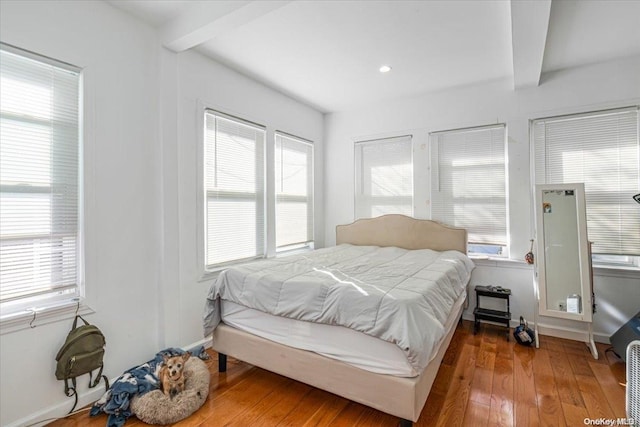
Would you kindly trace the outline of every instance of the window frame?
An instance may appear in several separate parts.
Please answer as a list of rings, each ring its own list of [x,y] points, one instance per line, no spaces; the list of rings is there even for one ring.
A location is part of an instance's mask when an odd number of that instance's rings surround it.
[[[276,252],[276,254],[281,254],[290,251],[305,249],[313,249],[315,238],[315,214],[314,216],[315,204],[314,179],[315,173],[315,147],[312,141],[281,131],[274,132],[274,192],[273,196],[274,202],[274,218],[275,230],[273,238]],[[278,234],[277,226],[278,222],[278,185],[275,181],[277,177],[276,162],[275,157],[277,154],[278,137],[287,139],[291,141],[304,146],[309,149],[308,153],[307,164],[308,168],[307,173],[307,196],[295,195],[281,195],[285,200],[296,202],[305,202],[307,207],[307,223],[311,223],[311,228],[308,240],[279,246],[277,238]]]
[[[430,208],[430,218],[433,218],[434,195],[433,190],[435,183],[440,186],[439,166],[438,159],[434,159],[434,152],[439,153],[439,146],[434,147],[435,144],[439,144],[438,138],[440,135],[464,133],[502,128],[504,133],[503,147],[504,159],[503,157],[504,177],[504,198],[505,220],[504,226],[505,232],[505,245],[482,242],[478,242],[468,241],[468,250],[467,255],[473,258],[510,259],[510,234],[509,211],[509,182],[508,159],[508,128],[507,123],[492,124],[451,129],[429,132],[430,182],[430,195],[431,199]],[[479,249],[474,252],[473,248]]]
[[[74,82],[72,96],[77,98],[77,110],[73,113],[74,122],[55,121],[55,129],[64,128],[73,129],[74,136],[71,142],[75,147],[77,159],[74,169],[75,180],[64,182],[64,186],[71,182],[76,191],[73,215],[76,223],[72,232],[56,233],[50,232],[46,234],[36,232],[21,236],[35,242],[56,235],[56,239],[62,239],[69,236],[74,236],[74,262],[75,283],[14,297],[2,303],[2,311],[0,315],[0,333],[14,332],[36,323],[40,324],[53,322],[62,318],[72,309],[84,315],[93,312],[84,302],[85,293],[84,266],[85,259],[84,246],[84,170],[83,166],[84,124],[84,111],[83,69],[74,65],[16,47],[0,41],[0,48],[4,51],[74,75]],[[51,196],[54,188],[61,184],[51,175],[47,184],[37,185],[19,183],[2,185],[2,193],[15,194],[41,194]],[[35,116],[8,112],[2,112],[2,117],[12,121],[43,125],[50,129],[54,129],[53,120],[39,119]],[[52,138],[51,148],[55,142]],[[28,325],[24,320],[29,320]],[[57,274],[63,273],[57,270]]]
[[[393,202],[396,200],[403,200],[410,198],[409,206],[411,212],[407,214],[412,217],[415,213],[415,184],[414,161],[414,143],[412,134],[406,134],[366,140],[354,141],[354,220],[373,217],[373,212],[369,209],[369,216],[364,216],[360,215],[359,200],[368,198],[372,201],[375,200],[382,201],[384,206],[398,206],[405,205],[408,203],[399,204]],[[362,147],[359,154],[359,147],[373,146],[377,144],[397,144],[400,143],[409,143],[410,159],[409,164],[411,167],[410,178],[411,176],[411,193],[409,196],[403,195],[380,196],[368,195],[362,189],[364,185],[364,179],[358,175],[363,175],[364,169],[362,166],[363,160]],[[381,215],[396,213],[398,212],[386,212]],[[374,203],[370,203],[369,208],[375,207]]]
[[[530,119],[529,124],[530,160],[532,190],[534,189],[537,182],[536,171],[538,167],[536,160],[535,125],[539,122],[553,122],[594,117],[610,114],[623,113],[627,111],[635,111],[637,115],[638,139],[639,148],[638,171],[640,175],[640,105],[630,105],[625,106],[585,111],[556,114]],[[626,269],[634,274],[640,270],[640,256],[617,254],[592,253],[591,259],[593,268],[599,271],[611,270],[624,272]],[[587,213],[589,210],[589,205],[587,202]]]
[[[267,257],[267,207],[266,160],[267,128],[259,123],[226,113],[214,108],[207,107],[201,100],[197,101],[199,115],[198,113],[199,130],[198,134],[196,179],[197,187],[197,239],[198,243],[197,250],[198,267],[200,271],[200,281],[208,280],[224,269],[231,265]],[[257,224],[256,231],[261,228],[262,234],[261,253],[254,256],[231,260],[209,265],[207,261],[207,206],[208,192],[206,186],[206,166],[205,147],[207,135],[207,113],[263,132],[261,146],[262,158],[256,160],[256,177],[261,169],[262,173],[262,197],[250,197],[257,193],[238,191],[220,191],[214,193],[221,194],[226,194],[234,198],[253,200],[261,207],[262,224],[260,228]]]

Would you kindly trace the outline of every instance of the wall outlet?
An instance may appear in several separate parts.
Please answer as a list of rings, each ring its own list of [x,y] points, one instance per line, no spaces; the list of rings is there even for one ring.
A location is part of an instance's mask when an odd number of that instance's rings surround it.
[[[562,311],[566,311],[566,302],[562,301],[559,301],[558,304],[558,310]]]

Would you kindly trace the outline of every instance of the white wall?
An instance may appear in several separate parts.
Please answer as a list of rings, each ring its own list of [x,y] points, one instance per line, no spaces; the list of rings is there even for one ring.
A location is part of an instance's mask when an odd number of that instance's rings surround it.
[[[509,214],[511,259],[521,261],[528,250],[533,234],[529,158],[529,120],[535,118],[635,104],[640,103],[640,57],[626,60],[595,65],[546,74],[538,87],[514,91],[510,81],[497,81],[366,106],[357,110],[330,114],[325,117],[325,203],[326,245],[335,243],[335,225],[353,221],[354,203],[354,141],[408,134],[413,134],[414,148],[414,216],[422,218],[429,218],[429,187],[428,132],[495,123],[506,123],[508,132]],[[594,281],[599,312],[595,315],[594,328],[598,339],[605,340],[622,324],[640,309],[640,275],[609,276],[598,270]],[[505,262],[479,261],[472,279],[472,284],[494,284],[513,289],[512,312],[515,320],[522,314],[529,319],[533,319],[533,269],[523,262]],[[564,328],[584,330],[583,325],[573,322],[563,322],[543,317],[539,322]],[[473,302],[464,317],[472,319]]]
[[[85,130],[84,135],[86,263],[86,301],[96,314],[87,316],[87,320],[98,325],[107,336],[106,375],[113,377],[132,365],[134,361],[148,359],[157,347],[156,325],[158,320],[156,284],[158,277],[159,218],[157,209],[161,187],[156,179],[159,155],[156,145],[158,137],[157,46],[155,33],[103,2],[2,1],[1,6],[0,39],[4,42],[82,67],[84,71]],[[32,415],[60,405],[61,410],[69,411],[73,399],[65,397],[62,382],[54,379],[55,356],[71,326],[71,319],[2,335],[0,349],[1,404],[0,424],[8,425],[21,419],[32,421]],[[88,377],[80,382],[81,390],[85,390]]]
[[[174,68],[177,81],[176,109],[169,114],[177,114],[177,136],[174,141],[168,140],[162,151],[166,156],[164,176],[178,177],[175,187],[165,193],[165,212],[172,211],[177,207],[178,234],[173,237],[174,241],[166,241],[166,251],[174,251],[171,257],[166,258],[164,268],[175,281],[164,281],[163,288],[166,295],[175,295],[165,300],[165,304],[178,303],[181,308],[180,324],[175,326],[175,319],[169,308],[165,313],[166,345],[180,338],[180,342],[194,342],[203,338],[201,315],[211,280],[201,280],[203,272],[198,263],[197,211],[196,186],[198,128],[202,126],[202,107],[207,107],[266,126],[267,152],[267,182],[268,194],[273,194],[274,184],[273,158],[274,148],[274,131],[279,130],[313,141],[315,160],[315,242],[321,247],[324,236],[322,195],[323,148],[323,118],[322,114],[202,56],[196,52],[187,52],[176,55],[166,51],[163,56]],[[273,215],[268,215],[267,233],[274,236],[275,226]],[[275,212],[274,200],[269,199],[267,205],[268,212]],[[193,310],[197,311],[197,316],[193,316]],[[176,254],[174,248],[180,248]]]
[[[150,359],[157,351],[170,346],[187,347],[203,339],[201,320],[208,283],[198,281],[195,228],[196,220],[196,99],[204,101],[216,108],[267,125],[270,145],[275,128],[316,141],[316,238],[323,244],[322,163],[323,115],[196,53],[175,54],[161,47],[154,29],[102,1],[1,1],[0,5],[0,41],[84,67],[85,139],[86,303],[96,312],[85,318],[100,327],[106,336],[105,374],[112,380],[132,366]],[[71,407],[73,399],[65,397],[62,382],[55,379],[55,356],[71,326],[73,311],[65,319],[0,335],[0,426],[23,426],[51,416],[63,416]],[[87,390],[88,376],[80,378],[80,407],[99,398],[104,389]]]

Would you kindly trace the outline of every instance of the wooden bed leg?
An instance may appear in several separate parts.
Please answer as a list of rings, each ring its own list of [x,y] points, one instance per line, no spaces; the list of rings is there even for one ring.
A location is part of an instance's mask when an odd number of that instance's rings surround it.
[[[226,372],[227,368],[227,356],[226,354],[218,353],[218,373],[222,373]]]
[[[405,419],[401,419],[400,422],[399,427],[413,427],[413,422],[409,420]]]

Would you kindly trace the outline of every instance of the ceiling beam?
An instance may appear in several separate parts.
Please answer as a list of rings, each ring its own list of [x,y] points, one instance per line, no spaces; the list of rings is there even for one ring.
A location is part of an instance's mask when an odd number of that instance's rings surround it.
[[[541,74],[551,9],[551,0],[511,0],[511,14],[513,61],[514,88],[519,89],[539,85]]]
[[[160,32],[163,45],[176,52],[187,50],[254,20],[289,3],[291,1],[251,1],[228,0],[224,1],[195,1],[177,17],[163,26]]]

